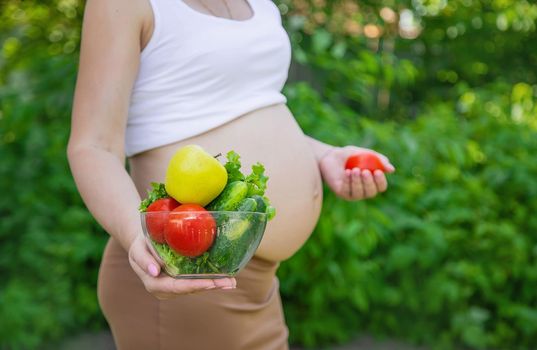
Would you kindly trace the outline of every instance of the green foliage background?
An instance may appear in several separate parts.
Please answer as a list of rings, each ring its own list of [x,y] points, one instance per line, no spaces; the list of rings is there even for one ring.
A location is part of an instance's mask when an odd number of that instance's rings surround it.
[[[293,43],[295,69],[301,73],[285,87],[291,109],[306,132],[335,145],[356,144],[374,148],[390,156],[398,171],[389,177],[391,190],[374,200],[347,204],[327,192],[322,217],[310,241],[280,269],[281,288],[292,341],[309,347],[343,342],[362,332],[404,339],[436,348],[533,349],[537,343],[537,260],[537,161],[537,86],[536,5],[524,0],[368,1],[283,0],[278,2]],[[87,212],[77,193],[66,163],[65,151],[76,68],[83,2],[78,0],[4,0],[0,8],[0,193],[0,349],[34,348],[84,329],[99,329],[106,326],[98,307],[95,292],[98,265],[106,236]],[[396,13],[414,13],[409,21],[417,33],[402,33],[400,22],[392,20],[386,7]]]

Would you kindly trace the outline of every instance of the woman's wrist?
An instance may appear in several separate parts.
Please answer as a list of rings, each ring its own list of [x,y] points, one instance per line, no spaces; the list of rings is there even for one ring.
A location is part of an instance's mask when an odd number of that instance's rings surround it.
[[[307,137],[312,149],[318,164],[320,164],[322,160],[323,159],[334,150],[338,148],[337,147],[321,142],[311,137],[307,136],[305,137]]]
[[[317,158],[318,164],[321,164],[324,159],[328,156],[334,151],[338,148],[337,147],[331,146],[329,148],[325,149],[323,154],[319,157]]]
[[[128,252],[133,244],[139,236],[143,235],[141,230],[141,226],[135,228],[134,225],[129,225],[130,227],[120,231],[115,233],[117,234],[112,235],[119,243],[123,247],[126,252]]]

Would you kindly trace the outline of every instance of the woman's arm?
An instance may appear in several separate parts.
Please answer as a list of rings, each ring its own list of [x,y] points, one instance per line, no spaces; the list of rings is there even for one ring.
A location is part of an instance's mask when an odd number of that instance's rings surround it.
[[[80,62],[73,107],[71,131],[67,152],[70,166],[78,189],[88,209],[107,232],[115,238],[129,254],[130,265],[142,280],[148,290],[158,297],[164,298],[183,293],[219,286],[233,286],[235,281],[231,279],[215,282],[211,280],[189,281],[178,281],[169,277],[159,276],[160,267],[148,250],[142,235],[138,208],[140,197],[131,178],[125,169],[124,142],[127,115],[131,91],[138,72],[141,46],[140,42],[146,13],[151,10],[146,0],[89,0],[86,5],[80,54]]]
[[[379,156],[385,168],[388,173],[395,171],[394,167],[386,156],[372,150],[353,146],[335,147],[321,142],[313,138],[306,136],[316,157],[323,179],[336,195],[348,200],[358,200],[375,197],[378,193],[386,191],[388,184],[384,173],[379,170],[372,172],[368,170],[354,169],[351,170],[345,169],[345,164],[348,157],[355,154],[363,152],[372,152]]]
[[[120,242],[124,249],[128,250],[138,231],[137,222],[137,204],[140,198],[134,185],[124,167],[124,142],[126,119],[130,93],[138,70],[140,46],[138,34],[141,30],[141,14],[138,6],[126,6],[127,0],[91,0],[87,3],[84,17],[79,68],[73,107],[71,131],[68,147],[68,158],[73,175],[81,196],[90,211],[104,228]]]
[[[335,147],[327,144],[317,140],[311,137],[306,135],[306,137],[308,140],[316,158],[318,163],[319,163],[321,159],[331,151],[337,147]]]

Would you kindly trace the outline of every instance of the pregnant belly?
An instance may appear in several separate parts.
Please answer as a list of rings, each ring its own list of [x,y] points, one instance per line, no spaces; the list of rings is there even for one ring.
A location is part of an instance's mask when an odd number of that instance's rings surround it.
[[[322,198],[321,179],[316,161],[308,142],[295,120],[285,105],[274,105],[251,112],[224,125],[197,136],[139,154],[129,159],[131,175],[141,196],[144,197],[151,181],[163,182],[168,161],[178,148],[187,144],[198,144],[212,154],[224,153],[233,149],[241,155],[242,169],[243,173],[249,173],[251,165],[258,161],[264,164],[269,177],[267,194],[276,210],[276,217],[268,223],[265,234],[256,255],[267,260],[278,261],[287,259],[303,245],[315,227],[320,213]]]

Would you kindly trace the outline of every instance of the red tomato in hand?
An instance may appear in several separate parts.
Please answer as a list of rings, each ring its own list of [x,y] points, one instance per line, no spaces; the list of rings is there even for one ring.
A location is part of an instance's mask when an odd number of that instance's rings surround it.
[[[165,239],[169,246],[175,251],[183,256],[194,257],[201,255],[211,247],[216,235],[216,223],[212,215],[205,210],[202,206],[195,204],[182,204],[173,210],[169,216],[168,222],[165,228]]]
[[[162,198],[155,201],[148,206],[146,212],[153,212],[150,214],[146,214],[146,226],[149,234],[154,241],[160,243],[165,243],[164,231],[165,227],[168,222],[168,218],[169,212],[179,206],[179,204],[175,199],[171,198]]]
[[[384,172],[386,170],[380,159],[377,155],[367,152],[369,153],[361,153],[350,156],[347,160],[345,165],[345,169],[349,169],[358,168],[362,170],[370,170],[372,173],[376,170],[380,170]]]

